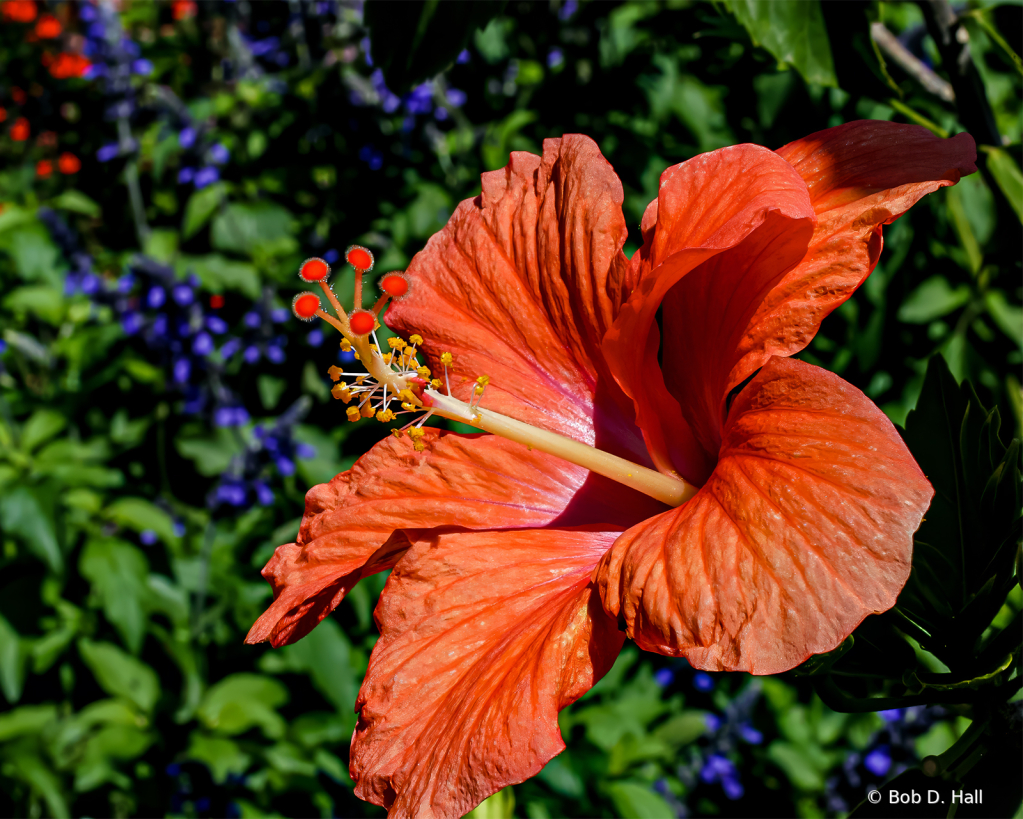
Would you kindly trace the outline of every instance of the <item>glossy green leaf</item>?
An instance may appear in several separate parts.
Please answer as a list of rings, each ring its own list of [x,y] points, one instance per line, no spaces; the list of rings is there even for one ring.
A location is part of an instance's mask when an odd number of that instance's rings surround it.
[[[951,313],[969,302],[971,295],[970,287],[964,283],[952,288],[945,276],[933,276],[924,281],[904,300],[898,311],[897,317],[900,321],[917,324],[924,324]]]
[[[618,781],[607,784],[604,789],[614,805],[617,815],[625,819],[673,819],[675,813],[663,798],[644,783],[625,781]]]
[[[185,240],[189,239],[194,235],[208,222],[222,202],[226,195],[226,184],[219,182],[194,192],[191,196],[185,209],[184,219],[182,225],[182,236]]]
[[[147,589],[148,562],[140,550],[128,543],[114,538],[94,538],[86,544],[79,561],[79,569],[82,575],[92,583],[93,590],[101,602],[106,619],[118,630],[125,644],[131,652],[137,654],[141,647],[146,625],[145,605],[149,593]]]
[[[0,615],[0,689],[9,704],[13,704],[19,701],[23,690],[25,675],[25,663],[26,651],[22,639],[5,618]]]
[[[31,452],[60,432],[67,424],[66,418],[61,414],[53,410],[43,408],[33,413],[23,426],[21,430],[21,446],[27,452]]]
[[[211,232],[211,244],[218,250],[232,252],[244,255],[252,255],[259,245],[283,239],[290,239],[293,231],[293,215],[281,206],[264,201],[250,203],[234,203],[229,205],[214,217]]]
[[[83,639],[78,642],[78,649],[82,659],[92,672],[99,686],[110,695],[122,697],[132,702],[145,712],[151,712],[160,694],[160,683],[157,674],[151,667],[129,655],[114,644]]]
[[[57,708],[55,704],[48,704],[22,706],[0,715],[0,743],[9,741],[14,738],[24,735],[36,734],[57,718]]]
[[[52,494],[44,488],[20,485],[4,493],[0,498],[0,521],[6,534],[18,536],[31,553],[41,560],[56,574],[63,570],[63,555],[58,542],[54,522],[54,500]]]
[[[177,537],[174,533],[173,521],[170,515],[165,511],[151,502],[142,498],[129,497],[119,499],[106,508],[105,513],[110,520],[138,532],[149,530],[154,532],[166,543],[172,543],[177,541]]]
[[[1020,168],[1019,160],[1005,149],[991,146],[982,146],[982,150],[987,154],[987,161],[988,169],[1019,219],[1023,223],[1023,172]]]
[[[818,0],[804,0],[798,3],[787,0],[728,0],[727,6],[746,29],[755,44],[761,45],[780,61],[795,67],[807,82],[834,87],[838,85],[833,62],[828,34]]]
[[[268,738],[280,738],[283,734],[287,725],[275,709],[288,701],[287,689],[274,679],[254,674],[240,673],[228,676],[208,690],[198,709],[198,716],[205,726],[220,733],[231,735],[242,733],[253,727],[259,727]]]

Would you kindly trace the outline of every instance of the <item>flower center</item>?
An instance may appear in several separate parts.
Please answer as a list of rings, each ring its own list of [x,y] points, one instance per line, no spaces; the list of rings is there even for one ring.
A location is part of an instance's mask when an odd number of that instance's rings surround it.
[[[298,275],[305,281],[318,284],[337,315],[324,311],[318,294],[308,291],[298,294],[292,303],[295,316],[308,322],[319,316],[342,334],[341,350],[354,352],[354,356],[365,368],[365,372],[348,372],[335,365],[327,371],[333,382],[332,395],[346,404],[349,422],[372,417],[387,424],[403,413],[422,414],[404,429],[391,429],[398,439],[406,432],[415,451],[425,450],[423,425],[433,414],[458,421],[563,459],[632,488],[674,507],[695,496],[697,487],[567,437],[480,407],[490,379],[485,374],[478,377],[468,404],[451,396],[448,368],[454,364],[450,352],[440,354],[445,379],[431,378],[431,370],[419,362],[417,355],[424,338],[412,333],[407,342],[399,338],[388,338],[389,352],[382,352],[375,330],[380,326],[379,316],[389,299],[403,299],[412,291],[412,282],[401,272],[384,274],[380,283],[383,294],[369,311],[362,308],[362,276],[372,269],[374,261],[371,251],[355,245],[346,252],[346,260],[356,269],[354,308],[346,312],[327,282],[331,269],[323,259],[313,258],[304,262]]]

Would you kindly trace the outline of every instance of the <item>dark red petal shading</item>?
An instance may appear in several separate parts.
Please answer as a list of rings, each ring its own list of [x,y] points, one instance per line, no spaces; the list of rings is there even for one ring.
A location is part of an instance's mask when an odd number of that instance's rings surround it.
[[[408,534],[436,527],[459,527],[465,529],[510,529],[600,522],[620,530],[666,508],[654,500],[559,459],[492,435],[459,435],[426,428],[424,453],[415,453],[408,440],[390,437],[377,444],[348,471],[309,491],[297,542],[280,546],[262,572],[274,589],[274,602],[252,627],[245,642],[256,643],[269,640],[277,647],[300,639],[334,609],[361,578],[391,568],[409,547]]]
[[[387,807],[390,817],[459,817],[497,790],[532,776],[565,747],[558,726],[558,712],[590,689],[611,668],[625,638],[605,613],[589,576],[616,536],[613,532],[573,530],[524,531],[444,534],[417,543],[393,570],[375,614],[381,631],[357,703],[359,718],[352,744],[351,771],[357,797]]]
[[[890,609],[909,575],[913,537],[934,492],[891,423],[863,394],[835,375],[795,359],[772,358],[736,398],[725,427],[720,459],[711,477],[692,501],[626,531],[602,561],[596,576],[606,611],[625,620],[628,634],[644,649],[686,658],[697,668],[771,674],[790,669],[814,654],[833,650],[868,614]]]
[[[388,309],[386,323],[402,334],[418,333],[426,340],[422,350],[437,377],[444,373],[438,357],[446,350],[454,355],[450,385],[455,396],[466,400],[477,375],[490,376],[484,407],[626,456],[643,463],[649,462],[629,404],[607,372],[600,349],[599,340],[616,315],[629,284],[629,266],[621,250],[626,237],[622,185],[592,139],[567,135],[561,139],[545,141],[543,158],[523,152],[513,152],[506,168],[483,174],[481,196],[461,203],[447,224],[414,258],[408,269],[414,295]]]
[[[878,121],[857,121],[822,131],[784,146],[778,151],[805,179],[818,222],[805,259],[776,285],[751,322],[740,348],[741,358],[732,380],[738,384],[773,355],[792,355],[805,347],[812,339],[824,318],[852,295],[875,267],[882,248],[882,226],[894,221],[922,197],[976,171],[976,148],[973,138],[963,132],[950,139],[939,138],[921,126]]]
[[[753,145],[740,145],[701,155],[663,172],[657,202],[649,207],[643,219],[644,245],[632,261],[638,284],[602,344],[615,378],[635,404],[638,422],[656,466],[665,473],[676,471],[689,480],[700,484],[714,465],[716,431],[722,420],[721,404],[736,356],[737,338],[762,299],[787,268],[799,262],[812,233],[814,217],[804,182],[790,165],[768,149]],[[685,289],[675,305],[673,327],[666,331],[665,347],[675,350],[675,395],[668,391],[658,358],[660,335],[654,316],[672,287]],[[679,284],[695,274],[699,280],[689,287]]]

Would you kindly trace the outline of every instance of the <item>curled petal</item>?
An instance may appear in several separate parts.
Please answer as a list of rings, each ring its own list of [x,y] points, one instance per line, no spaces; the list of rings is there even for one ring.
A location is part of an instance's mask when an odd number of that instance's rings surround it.
[[[375,615],[382,635],[375,646],[357,704],[359,718],[352,744],[351,769],[358,797],[387,807],[390,817],[459,817],[497,790],[534,775],[565,746],[558,727],[558,711],[577,699],[610,669],[625,639],[602,608],[590,577],[597,562],[613,541],[616,533],[596,530],[545,530],[537,531],[442,534],[417,542],[392,572]]]
[[[645,649],[687,658],[696,668],[770,674],[790,669],[814,654],[833,650],[867,615],[890,608],[909,575],[913,537],[934,492],[890,422],[863,394],[833,374],[793,359],[772,358],[736,398],[725,427],[720,459],[710,478],[693,500],[627,531],[602,561],[596,576],[607,612],[624,618],[629,636]]]
[[[468,398],[471,382],[482,373],[491,377],[485,407],[529,423],[626,456],[640,463],[649,463],[630,405],[608,373],[598,342],[616,316],[629,285],[629,266],[621,250],[626,237],[622,185],[593,141],[580,135],[545,141],[543,158],[524,152],[513,152],[506,168],[483,174],[481,196],[461,203],[443,230],[413,259],[407,271],[416,295],[388,308],[387,323],[399,333],[420,333],[426,341],[423,351],[435,373],[443,372],[438,356],[446,350],[455,356],[449,384],[457,398]]]
[[[423,453],[414,452],[407,441],[388,437],[376,445],[349,470],[309,491],[297,542],[280,546],[262,572],[274,589],[274,602],[252,627],[245,642],[256,643],[269,640],[277,647],[300,639],[335,608],[361,578],[391,568],[409,547],[409,534],[438,527],[460,527],[466,529],[511,529],[598,521],[622,529],[665,508],[653,500],[564,461],[492,435],[459,435],[426,428]]]
[[[728,382],[744,327],[772,286],[803,257],[815,220],[804,183],[791,166],[769,150],[753,145],[741,145],[703,154],[662,173],[658,198],[647,210],[643,220],[644,245],[632,260],[638,284],[602,344],[615,378],[635,404],[637,419],[656,467],[667,474],[676,471],[691,482],[702,483],[714,464]],[[660,334],[655,320],[658,309],[673,290],[676,296],[665,310],[665,366],[670,358],[673,374],[667,384],[659,360]]]
[[[729,389],[742,381],[772,355],[792,355],[805,347],[812,339],[824,318],[852,295],[876,266],[882,247],[882,226],[894,221],[924,196],[976,171],[976,148],[973,138],[963,132],[950,139],[939,138],[921,126],[878,121],[858,121],[827,129],[782,147],[778,152],[805,179],[818,222],[804,260],[777,283],[751,320],[739,349],[741,358],[732,375]]]

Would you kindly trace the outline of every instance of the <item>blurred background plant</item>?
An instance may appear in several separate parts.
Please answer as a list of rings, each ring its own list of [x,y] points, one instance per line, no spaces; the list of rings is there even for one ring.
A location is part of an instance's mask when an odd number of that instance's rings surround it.
[[[374,250],[379,272],[402,268],[463,198],[477,194],[479,172],[504,166],[510,150],[539,151],[543,138],[571,131],[592,135],[623,180],[633,253],[641,214],[666,166],[727,144],[751,140],[771,147],[854,118],[893,119],[921,124],[942,136],[967,129],[978,140],[981,172],[928,198],[886,231],[883,260],[858,294],[831,317],[804,356],[857,384],[896,421],[940,493],[919,536],[914,575],[895,612],[869,619],[839,650],[775,679],[695,672],[683,663],[626,649],[610,674],[560,719],[569,748],[532,781],[502,791],[476,810],[479,816],[845,816],[873,786],[898,776],[993,777],[986,816],[1018,811],[1019,729],[1019,444],[1023,351],[1020,5],[1014,2],[831,3],[740,0],[713,2],[395,4],[298,0],[170,3],[6,0],[0,4],[0,644],[0,811],[7,815],[348,816],[383,814],[354,798],[346,767],[355,696],[376,636],[370,611],[385,578],[369,578],[304,641],[277,651],[240,642],[271,594],[258,573],[277,545],[295,538],[305,490],[346,468],[386,430],[378,425],[348,425],[331,400],[326,368],[344,357],[320,330],[296,323],[287,310],[302,259],[316,254],[339,266],[339,250],[356,241]],[[354,287],[350,270],[335,278],[341,291]]]

